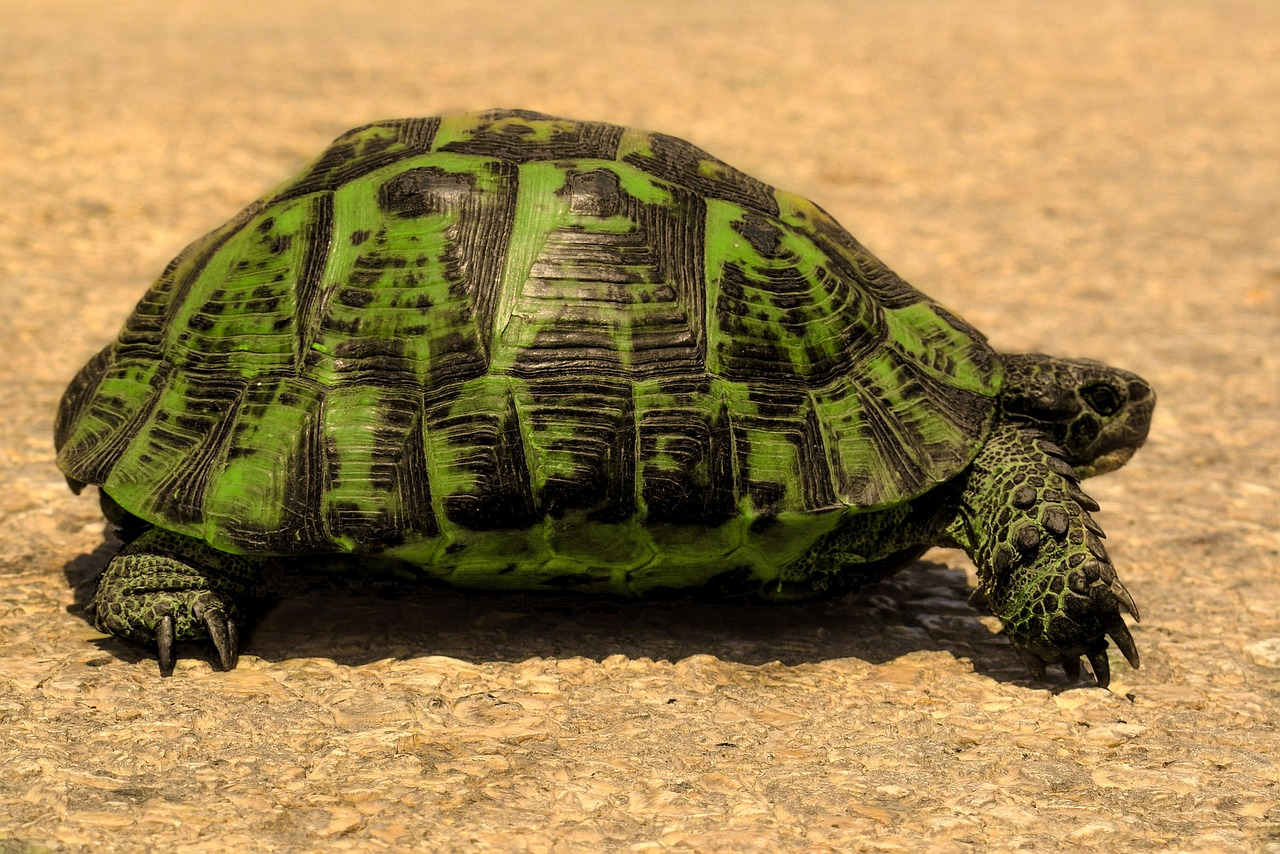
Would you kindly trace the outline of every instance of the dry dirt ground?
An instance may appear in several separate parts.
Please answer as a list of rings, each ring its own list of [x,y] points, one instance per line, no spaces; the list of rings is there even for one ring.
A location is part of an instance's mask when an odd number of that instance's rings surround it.
[[[1280,851],[1280,539],[1280,200],[1280,5],[1270,0],[1111,2],[800,2],[498,3],[30,2],[0,0],[0,847],[0,851],[252,850],[805,851],[1097,850]],[[1090,482],[1117,566],[1142,607],[1140,671],[1114,657],[1111,690],[1031,680],[992,623],[965,605],[973,571],[962,554],[941,551],[874,592],[794,609],[473,597],[314,583],[278,600],[248,637],[238,671],[221,674],[196,654],[162,682],[153,657],[91,629],[82,607],[111,550],[92,496],[71,496],[51,462],[51,415],[68,378],[107,340],[170,256],[292,172],[342,130],[373,119],[509,105],[664,130],[692,140],[745,171],[818,200],[902,275],[985,330],[999,348],[1087,355],[1134,369],[1155,383],[1161,400],[1149,445],[1121,472]]]

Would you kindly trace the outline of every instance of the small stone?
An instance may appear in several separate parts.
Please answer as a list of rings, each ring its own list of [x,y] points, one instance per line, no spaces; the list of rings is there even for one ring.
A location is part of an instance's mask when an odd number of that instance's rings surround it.
[[[1148,728],[1139,724],[1116,723],[1090,729],[1083,739],[1089,743],[1109,747],[1115,747],[1130,741],[1142,735]]]
[[[1115,833],[1116,829],[1114,825],[1103,822],[1091,822],[1091,823],[1083,825],[1072,831],[1070,834],[1071,839],[1078,842],[1092,840],[1101,835]]]
[[[1280,637],[1272,637],[1244,646],[1244,651],[1259,666],[1275,669],[1280,669]]]

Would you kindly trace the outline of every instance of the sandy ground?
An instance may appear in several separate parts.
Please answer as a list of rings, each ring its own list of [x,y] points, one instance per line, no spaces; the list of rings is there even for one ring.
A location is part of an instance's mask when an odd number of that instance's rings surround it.
[[[0,725],[0,851],[438,850],[917,851],[1051,849],[1280,851],[1280,538],[1280,348],[1280,6],[1269,0],[1031,3],[1014,2],[366,3],[345,7],[295,2],[2,2],[0,13]],[[1031,681],[1002,637],[964,603],[973,572],[963,555],[942,551],[872,593],[798,608],[580,602],[310,588],[278,601],[247,639],[239,670],[222,674],[194,656],[161,682],[154,659],[91,629],[81,607],[111,550],[93,498],[71,496],[52,464],[51,415],[68,378],[108,339],[169,257],[298,167],[342,130],[372,119],[509,105],[664,130],[690,139],[750,173],[819,201],[901,274],[985,330],[998,347],[1091,356],[1134,369],[1156,384],[1161,402],[1149,444],[1125,470],[1091,483],[1116,563],[1142,609],[1140,671],[1117,662],[1111,690]]]

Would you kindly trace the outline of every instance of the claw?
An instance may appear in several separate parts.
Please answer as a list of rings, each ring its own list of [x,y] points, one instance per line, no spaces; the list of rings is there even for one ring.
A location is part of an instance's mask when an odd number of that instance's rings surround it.
[[[161,677],[167,677],[172,675],[174,669],[175,623],[172,615],[164,615],[157,626],[156,631],[156,641],[158,649],[158,659]]]
[[[209,611],[203,616],[210,638],[218,653],[222,669],[228,671],[234,668],[238,654],[238,630],[235,623],[227,620],[224,614],[220,611]]]
[[[1062,458],[1066,456],[1066,451],[1059,445],[1052,440],[1047,432],[1040,432],[1037,438],[1036,444],[1042,451],[1051,456],[1057,458]]]
[[[989,610],[990,606],[987,594],[979,587],[973,590],[968,599],[968,605],[977,610]]]
[[[1046,462],[1048,467],[1062,476],[1070,483],[1078,483],[1079,478],[1075,473],[1074,468],[1064,460],[1056,456],[1049,456]]]
[[[1107,633],[1133,669],[1139,668],[1139,656],[1136,645],[1122,618],[1117,617],[1114,623],[1107,629]]]
[[[238,625],[235,621],[228,621],[229,648],[231,653],[230,660],[230,665],[227,669],[234,669],[238,663],[239,644]]]
[[[1135,621],[1140,621],[1140,616],[1137,606],[1129,592],[1118,579],[1111,582],[1109,589],[1111,593],[1125,610],[1133,617]]]
[[[1080,507],[1087,511],[1092,512],[1100,510],[1100,505],[1077,486],[1073,484],[1068,484],[1068,492]]]
[[[1040,657],[1026,650],[1020,648],[1016,648],[1017,652],[1024,663],[1030,671],[1034,679],[1042,682],[1045,678],[1045,663]]]
[[[1093,651],[1088,653],[1088,658],[1096,680],[1098,687],[1104,688],[1108,687],[1110,680],[1110,674],[1109,663],[1105,649]]]
[[[1061,663],[1065,674],[1068,680],[1073,683],[1078,682],[1080,678],[1081,670],[1080,660],[1076,657],[1072,656],[1063,659]]]

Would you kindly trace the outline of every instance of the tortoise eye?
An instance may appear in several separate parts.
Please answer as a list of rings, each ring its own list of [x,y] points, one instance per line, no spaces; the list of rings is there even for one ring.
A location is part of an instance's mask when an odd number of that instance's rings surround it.
[[[1122,405],[1122,400],[1115,390],[1107,385],[1100,383],[1084,387],[1081,391],[1081,395],[1089,406],[1100,415],[1108,416],[1118,412]]]

